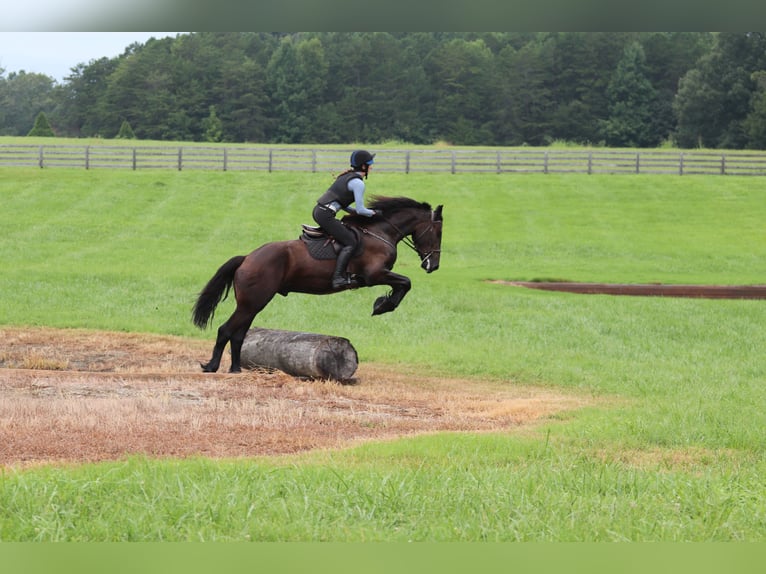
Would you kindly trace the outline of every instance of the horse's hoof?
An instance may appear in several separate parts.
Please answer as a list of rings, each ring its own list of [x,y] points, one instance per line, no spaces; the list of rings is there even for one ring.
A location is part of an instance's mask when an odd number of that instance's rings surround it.
[[[382,296],[377,298],[374,304],[372,316],[383,314],[387,312],[394,311],[395,307],[391,302],[389,298],[385,296]]]
[[[207,372],[208,373],[217,371],[217,368],[210,367],[210,363],[205,364],[201,363],[200,364],[203,372]]]

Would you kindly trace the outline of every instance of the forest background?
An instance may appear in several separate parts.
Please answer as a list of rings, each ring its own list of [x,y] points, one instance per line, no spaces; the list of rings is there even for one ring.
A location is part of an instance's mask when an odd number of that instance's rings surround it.
[[[200,32],[130,44],[120,56],[76,63],[61,84],[44,74],[0,70],[0,135],[25,136],[41,118],[50,123],[51,135],[70,137],[131,138],[179,141],[342,144],[355,142],[500,146],[544,146],[563,141],[592,146],[766,149],[766,32],[736,33],[689,32],[539,33],[496,32],[478,33],[351,33],[347,32],[287,33],[222,33]]]

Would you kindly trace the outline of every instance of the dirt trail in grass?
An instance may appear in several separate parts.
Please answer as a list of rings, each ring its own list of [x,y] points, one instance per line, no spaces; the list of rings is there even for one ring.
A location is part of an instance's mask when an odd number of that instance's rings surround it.
[[[352,384],[297,379],[280,372],[249,371],[239,375],[201,373],[197,364],[208,356],[212,342],[162,336],[72,330],[0,328],[0,465],[17,467],[41,464],[115,460],[135,453],[155,457],[239,457],[293,453],[312,449],[344,447],[364,440],[383,439],[437,431],[504,431],[524,429],[557,413],[586,405],[589,400],[537,388],[486,383],[480,381],[417,376],[378,365],[361,363]]]
[[[583,294],[671,297],[723,299],[766,299],[766,285],[679,285],[654,283],[650,284],[617,284],[556,281],[547,282],[543,281],[524,282],[520,281],[491,280],[488,282],[533,289]]]

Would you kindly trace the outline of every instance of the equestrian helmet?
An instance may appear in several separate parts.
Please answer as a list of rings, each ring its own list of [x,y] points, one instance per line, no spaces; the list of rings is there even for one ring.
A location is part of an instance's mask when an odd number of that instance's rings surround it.
[[[365,169],[374,162],[374,158],[376,154],[372,154],[365,150],[355,150],[351,155],[350,160],[350,164],[352,168],[357,169]]]

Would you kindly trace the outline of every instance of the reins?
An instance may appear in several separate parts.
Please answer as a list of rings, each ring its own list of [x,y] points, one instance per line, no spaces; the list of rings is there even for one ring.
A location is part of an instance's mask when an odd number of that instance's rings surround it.
[[[362,233],[369,235],[385,243],[395,249],[397,246],[386,238],[378,235],[370,231],[365,227],[359,227]]]
[[[432,212],[432,220],[428,227],[413,239],[403,232],[393,223],[383,215],[379,213],[379,216],[399,234],[402,242],[418,254],[422,262],[426,261],[435,253],[440,253],[441,249],[435,249],[430,251],[424,255],[421,255],[416,245],[417,240],[428,232],[434,228],[433,214]],[[385,238],[370,232],[367,228],[361,227],[362,232],[378,239],[395,248],[395,244]]]

